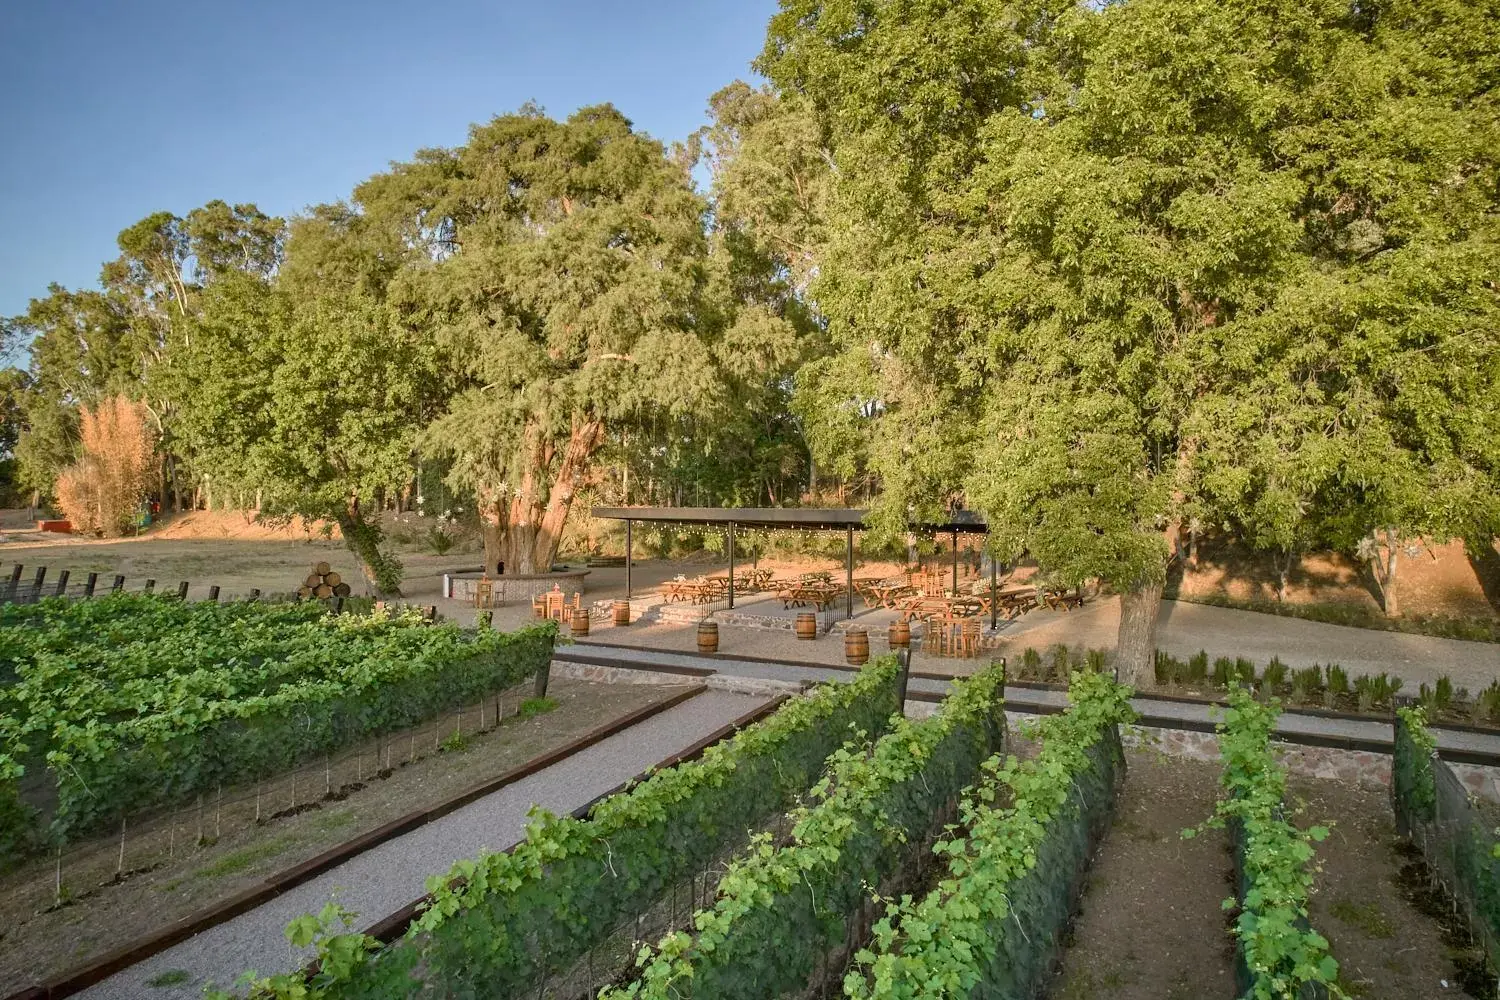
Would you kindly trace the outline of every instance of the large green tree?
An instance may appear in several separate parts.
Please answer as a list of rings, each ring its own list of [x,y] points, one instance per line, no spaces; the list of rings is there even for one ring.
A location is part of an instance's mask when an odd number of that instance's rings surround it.
[[[639,132],[612,106],[583,108],[561,123],[530,107],[475,127],[462,148],[429,150],[358,187],[354,197],[373,225],[392,229],[412,252],[388,286],[394,321],[438,339],[459,381],[443,413],[426,430],[423,449],[450,459],[453,482],[476,495],[484,529],[487,565],[503,560],[509,572],[545,571],[553,561],[572,502],[612,434],[694,420],[701,429],[734,417],[732,383],[780,368],[795,354],[796,330],[770,309],[737,308],[725,273],[710,261],[705,202],[692,188],[687,164]]]
[[[399,238],[346,205],[320,206],[292,225],[284,260],[267,267],[233,250],[224,257],[233,263],[205,283],[180,343],[159,375],[179,408],[178,431],[198,467],[218,489],[256,493],[267,517],[292,515],[335,520],[375,593],[399,595],[401,564],[384,549],[377,516],[387,499],[411,477],[416,434],[431,415],[439,380],[433,340],[401,322],[387,296],[388,284],[405,259]]]
[[[1338,519],[1367,530],[1490,539],[1500,523],[1500,348],[1497,84],[1500,20],[1495,3],[1134,0],[1119,4],[783,0],[760,65],[777,85],[813,109],[836,168],[827,245],[812,292],[849,360],[846,391],[826,401],[873,414],[871,455],[884,487],[879,517],[887,531],[961,502],[984,512],[1002,559],[1030,553],[1056,582],[1103,578],[1123,595],[1118,656],[1124,675],[1147,685],[1162,585],[1184,518],[1231,522],[1264,546],[1286,549]]]

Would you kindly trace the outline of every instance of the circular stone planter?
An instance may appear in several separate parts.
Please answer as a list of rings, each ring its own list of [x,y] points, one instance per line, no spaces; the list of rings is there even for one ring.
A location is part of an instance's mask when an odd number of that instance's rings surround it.
[[[496,605],[528,600],[552,590],[554,586],[568,594],[585,592],[585,579],[590,571],[584,568],[541,574],[508,574],[488,577],[492,587],[492,601]],[[444,590],[446,595],[456,600],[472,603],[475,597],[476,585],[482,576],[481,570],[458,570],[444,576]]]

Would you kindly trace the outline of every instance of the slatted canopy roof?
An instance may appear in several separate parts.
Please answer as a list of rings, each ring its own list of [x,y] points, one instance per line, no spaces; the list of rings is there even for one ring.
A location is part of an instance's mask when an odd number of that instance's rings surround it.
[[[777,507],[772,508],[661,507],[593,507],[591,513],[593,517],[619,520],[684,524],[808,530],[863,530],[867,510],[854,508]],[[986,533],[987,525],[975,512],[958,511],[941,523],[919,523],[911,525],[912,531],[951,533]]]

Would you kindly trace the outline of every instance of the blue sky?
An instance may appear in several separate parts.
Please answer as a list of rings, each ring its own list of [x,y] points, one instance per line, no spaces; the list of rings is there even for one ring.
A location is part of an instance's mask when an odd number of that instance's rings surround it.
[[[612,101],[643,130],[663,140],[681,139],[703,122],[708,95],[737,77],[749,77],[748,63],[759,51],[776,0],[542,0],[530,3],[466,0],[301,0],[3,0],[0,4],[0,133],[6,140],[0,160],[0,316],[17,314],[52,281],[93,288],[101,263],[116,256],[115,234],[144,215],[162,209],[181,214],[211,199],[254,203],[277,215],[346,196],[356,183],[424,146],[460,144],[468,126],[533,99],[558,118],[583,105]]]

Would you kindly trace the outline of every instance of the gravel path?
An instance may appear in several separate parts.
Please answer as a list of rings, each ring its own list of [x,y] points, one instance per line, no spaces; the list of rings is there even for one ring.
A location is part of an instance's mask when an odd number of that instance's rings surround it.
[[[1219,766],[1213,763],[1172,759],[1148,751],[1129,750],[1127,774],[1108,831],[1091,866],[1072,937],[1049,995],[1056,1000],[1187,1000],[1230,996],[1235,992],[1229,939],[1220,902],[1232,891],[1225,878],[1232,865],[1224,832],[1211,830],[1194,839],[1182,840],[1180,830],[1200,823],[1212,813],[1218,790]]]
[[[1407,690],[1415,692],[1420,682],[1431,683],[1446,674],[1455,684],[1476,692],[1500,676],[1500,644],[1459,640],[1351,627],[1178,601],[1163,601],[1157,636],[1157,647],[1183,658],[1205,649],[1210,657],[1246,657],[1261,666],[1277,655],[1292,668],[1337,662],[1352,675],[1387,673],[1403,678]],[[1002,652],[1015,653],[1029,646],[1041,649],[1059,643],[1090,648],[1114,649],[1119,619],[1119,600],[1113,597],[1093,601],[1082,609],[1064,614],[1026,614],[1000,630],[1006,644]]]
[[[482,849],[503,850],[523,838],[528,809],[536,802],[557,814],[567,813],[687,747],[766,701],[762,698],[710,690],[449,815],[377,847],[254,910],[219,925],[115,975],[81,994],[93,998],[195,998],[207,981],[228,987],[244,969],[256,969],[261,975],[294,970],[310,959],[310,951],[291,949],[281,934],[291,918],[317,911],[332,898],[360,915],[355,926],[365,927],[424,894],[426,877],[447,871],[455,861],[478,854]],[[187,974],[185,981],[156,986],[150,984],[183,978],[178,970]]]

